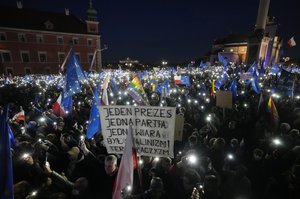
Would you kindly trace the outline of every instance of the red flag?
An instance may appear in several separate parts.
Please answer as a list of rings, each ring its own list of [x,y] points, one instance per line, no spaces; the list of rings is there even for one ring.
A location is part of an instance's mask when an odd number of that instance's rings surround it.
[[[133,151],[133,131],[131,126],[130,125],[129,130],[127,136],[123,155],[121,161],[116,180],[114,184],[113,195],[112,199],[122,199],[121,192],[123,189],[132,188],[133,182],[134,161],[135,159],[135,164],[137,163],[136,160],[136,153],[134,149]]]
[[[15,115],[14,116],[12,119],[12,120],[17,122],[21,121],[25,121],[25,114],[24,110],[21,110],[20,112]]]
[[[288,40],[288,44],[290,48],[291,47],[296,46],[296,43],[293,36],[292,38]]]
[[[61,106],[62,100],[62,96],[61,93],[57,100],[53,105],[52,109],[53,113],[57,116],[63,116],[63,118],[66,114],[66,113],[62,105]]]

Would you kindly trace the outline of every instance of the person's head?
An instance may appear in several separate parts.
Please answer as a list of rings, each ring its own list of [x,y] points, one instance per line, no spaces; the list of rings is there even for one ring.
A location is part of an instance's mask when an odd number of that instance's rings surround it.
[[[219,137],[219,138],[216,139],[213,144],[213,148],[218,150],[219,149],[220,150],[224,148],[225,144],[225,140],[224,139]]]
[[[46,138],[48,140],[53,143],[55,141],[56,137],[56,135],[51,133],[47,135]]]
[[[156,177],[158,172],[156,168],[154,167],[152,167],[149,171],[148,173],[149,177],[153,178]]]
[[[288,134],[294,138],[299,138],[300,134],[298,129],[292,129]]]
[[[34,164],[34,160],[33,159],[32,154],[28,153],[23,153],[22,155],[21,153],[21,158],[24,162],[25,164],[30,166]]]
[[[210,148],[213,147],[214,141],[215,143],[216,138],[212,138],[210,139],[208,144]]]
[[[73,147],[67,152],[69,160],[72,161],[76,161],[78,158],[80,151],[78,147]]]
[[[171,165],[172,160],[170,159],[172,158],[167,157],[164,157],[160,158],[159,164],[160,162],[160,167],[164,172],[168,172]]]
[[[288,133],[291,128],[291,126],[287,123],[281,123],[280,126],[280,130],[281,134],[285,134]]]
[[[235,129],[236,125],[236,122],[234,121],[230,121],[228,125],[228,128],[231,129]]]
[[[78,195],[84,192],[85,192],[85,191],[88,187],[89,182],[88,182],[87,178],[83,177],[78,178],[75,182],[72,190],[72,192],[73,195]]]
[[[22,199],[24,198],[29,194],[30,190],[30,184],[26,181],[21,181],[15,184],[14,185],[14,189],[15,199]]]
[[[199,183],[201,179],[200,176],[196,170],[192,169],[188,169],[184,172],[183,181],[183,186],[186,191],[192,191],[194,187],[195,187],[197,183]]]
[[[232,138],[234,139],[231,139],[230,144],[232,148],[234,148],[238,147],[239,143],[239,142],[236,138]]]
[[[254,160],[258,161],[262,159],[264,153],[263,152],[261,149],[256,148],[255,150],[254,148],[253,155]]]
[[[105,171],[107,175],[110,175],[114,174],[117,169],[117,157],[114,155],[109,155],[105,157]]]
[[[191,135],[188,140],[189,140],[189,145],[192,149],[193,148],[197,145],[198,140],[197,136],[193,135]]]
[[[163,183],[161,179],[162,178],[157,177],[153,177],[150,183],[150,189],[152,198],[155,199],[161,198],[161,197],[163,193],[164,188],[163,187]]]

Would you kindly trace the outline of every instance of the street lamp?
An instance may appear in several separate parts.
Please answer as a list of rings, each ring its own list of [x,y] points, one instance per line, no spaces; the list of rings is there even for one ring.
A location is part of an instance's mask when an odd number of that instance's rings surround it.
[[[163,60],[162,62],[162,66],[165,67],[168,63],[168,62]]]

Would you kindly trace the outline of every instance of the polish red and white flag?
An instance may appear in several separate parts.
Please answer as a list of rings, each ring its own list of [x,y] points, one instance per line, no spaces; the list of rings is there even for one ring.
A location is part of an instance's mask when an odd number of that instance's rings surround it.
[[[288,44],[290,48],[291,47],[296,46],[296,42],[293,36],[290,40],[289,38]]]

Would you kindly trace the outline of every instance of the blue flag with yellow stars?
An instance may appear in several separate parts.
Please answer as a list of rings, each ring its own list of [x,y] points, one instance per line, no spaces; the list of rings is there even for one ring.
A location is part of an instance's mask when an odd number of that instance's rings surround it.
[[[97,90],[98,89],[95,89],[94,93],[93,104],[90,113],[89,122],[87,130],[86,136],[88,139],[92,138],[95,134],[101,130],[100,114],[98,109],[98,105],[99,107],[101,103],[100,102],[99,96]]]
[[[74,51],[72,51],[72,52],[67,65],[67,71],[65,76],[64,93],[64,98],[67,98],[77,93],[81,92],[81,88],[80,81],[82,81],[86,79],[84,73],[83,73],[81,65]]]
[[[14,198],[13,185],[13,172],[12,167],[11,146],[10,128],[8,124],[8,106],[5,106],[5,107],[2,113],[0,121],[0,198],[3,199],[12,199]]]

